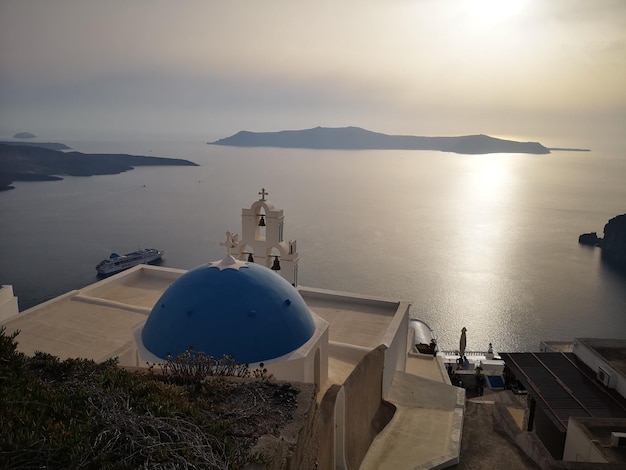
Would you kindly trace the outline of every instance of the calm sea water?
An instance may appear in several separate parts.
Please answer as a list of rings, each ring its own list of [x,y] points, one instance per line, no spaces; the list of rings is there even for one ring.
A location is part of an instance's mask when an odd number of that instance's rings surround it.
[[[127,252],[144,246],[167,250],[162,265],[186,269],[223,257],[224,231],[241,232],[241,209],[255,201],[262,186],[270,192],[269,199],[285,212],[285,239],[296,239],[301,256],[299,281],[305,285],[412,301],[412,315],[426,320],[436,331],[443,348],[455,348],[463,325],[468,329],[468,349],[484,350],[490,341],[498,351],[534,351],[542,340],[566,340],[589,336],[626,338],[626,277],[601,263],[599,250],[578,245],[579,233],[602,230],[609,218],[626,212],[626,163],[616,151],[556,152],[550,155],[461,155],[420,151],[326,151],[279,149],[247,149],[213,146],[200,142],[65,142],[78,150],[88,152],[119,152],[190,159],[200,167],[144,167],[119,175],[67,178],[59,182],[16,183],[17,190],[0,193],[0,212],[4,221],[0,234],[0,283],[13,285],[22,310],[97,280],[94,265],[112,252]]]

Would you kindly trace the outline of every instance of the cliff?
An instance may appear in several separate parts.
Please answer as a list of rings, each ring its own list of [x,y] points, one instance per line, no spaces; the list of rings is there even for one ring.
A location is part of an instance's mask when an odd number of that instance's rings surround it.
[[[579,243],[581,244],[600,247],[602,251],[602,259],[613,266],[626,270],[626,214],[622,214],[610,219],[604,227],[604,236],[601,238],[597,236],[596,232],[586,233],[579,235]]]
[[[186,160],[179,159],[141,156],[122,154],[85,154],[78,152],[63,152],[49,148],[34,146],[8,144],[0,143],[0,191],[9,189],[13,189],[12,182],[17,181],[47,181],[63,179],[58,175],[79,176],[84,176],[116,174],[131,170],[135,167],[140,166],[173,165],[178,166],[197,166],[197,164]]]
[[[330,128],[317,127],[312,129],[298,130],[288,130],[276,132],[259,132],[241,131],[232,136],[217,140],[208,144],[248,147],[269,147],[323,149],[359,150],[363,149],[410,150],[431,150],[464,154],[509,153],[548,154],[550,150],[537,142],[520,142],[496,138],[485,135],[473,135],[454,137],[431,137],[400,135],[390,135],[369,131],[358,127]]]
[[[611,264],[622,269],[626,269],[626,214],[622,214],[610,219],[604,227],[604,236],[599,244],[602,250],[602,259]]]

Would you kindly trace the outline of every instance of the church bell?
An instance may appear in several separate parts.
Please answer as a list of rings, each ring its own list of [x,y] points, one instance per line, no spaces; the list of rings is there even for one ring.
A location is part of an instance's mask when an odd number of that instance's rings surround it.
[[[279,261],[278,256],[275,256],[275,258],[272,266],[271,269],[276,271],[280,271],[281,269]]]
[[[262,215],[258,224],[258,225],[263,227],[266,226],[265,220],[263,215]]]
[[[248,253],[248,257],[247,261],[250,262],[254,262],[254,261],[252,253]]]

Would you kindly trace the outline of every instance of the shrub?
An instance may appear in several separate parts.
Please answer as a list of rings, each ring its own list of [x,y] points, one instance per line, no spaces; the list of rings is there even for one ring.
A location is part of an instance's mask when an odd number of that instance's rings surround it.
[[[290,418],[297,390],[288,385],[277,386],[269,382],[269,375],[263,368],[251,374],[258,379],[233,380],[227,377],[251,377],[247,365],[237,364],[232,357],[215,361],[191,350],[180,357],[171,358],[162,367],[162,374],[142,374],[118,368],[116,359],[98,364],[88,359],[61,359],[39,351],[30,358],[17,351],[17,332],[7,335],[1,327],[0,337],[0,468],[76,468],[80,467],[122,469],[149,468],[180,468],[235,469],[252,459],[248,452],[260,435],[268,432],[276,433]]]

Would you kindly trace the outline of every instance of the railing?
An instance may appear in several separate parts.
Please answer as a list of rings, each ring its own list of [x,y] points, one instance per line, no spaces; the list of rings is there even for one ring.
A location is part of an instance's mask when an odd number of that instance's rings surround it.
[[[464,355],[469,357],[474,356],[486,356],[488,353],[488,351],[465,351]],[[440,350],[440,353],[442,353],[447,356],[458,356],[460,355],[459,350]],[[497,354],[492,352],[492,354],[497,355]]]

